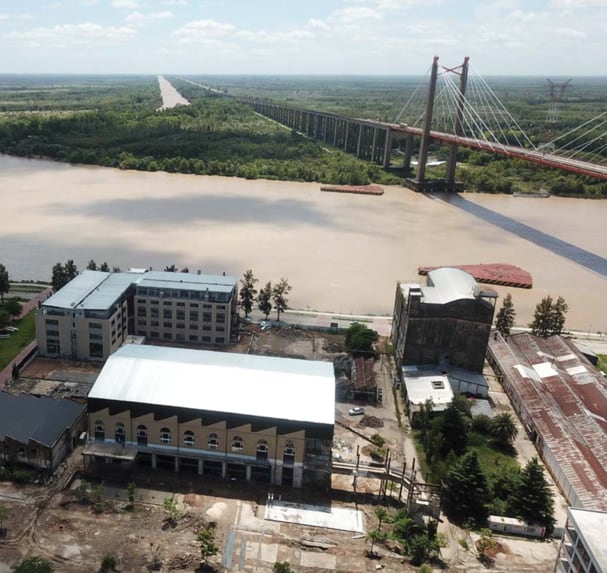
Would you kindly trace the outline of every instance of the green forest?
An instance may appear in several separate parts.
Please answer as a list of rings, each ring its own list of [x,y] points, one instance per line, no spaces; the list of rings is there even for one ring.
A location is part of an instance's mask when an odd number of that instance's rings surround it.
[[[292,106],[392,122],[422,78],[344,77],[331,78],[218,76],[214,77],[167,78],[192,105],[163,110],[156,76],[0,76],[0,152],[19,156],[46,158],[70,163],[89,164],[141,170],[344,184],[401,184],[404,176],[413,175],[402,171],[402,142],[394,142],[391,169],[385,170],[372,162],[362,161],[330,145],[302,136],[255,113],[251,108],[223,95],[246,95]],[[459,148],[457,177],[468,191],[503,193],[548,191],[556,195],[607,198],[607,183],[482,152]],[[562,101],[558,124],[545,125],[546,111],[550,105],[542,78],[494,78],[491,85],[536,145],[580,124],[607,108],[606,79],[576,79],[572,97]],[[445,159],[449,149],[438,145],[430,150],[434,158]],[[428,177],[444,178],[444,167],[428,168]],[[201,85],[213,87],[217,92],[206,90]]]

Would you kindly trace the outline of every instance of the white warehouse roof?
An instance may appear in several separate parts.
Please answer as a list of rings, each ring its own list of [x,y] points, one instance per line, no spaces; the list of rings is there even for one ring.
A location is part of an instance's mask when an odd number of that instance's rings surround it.
[[[335,383],[333,363],[199,350],[126,344],[109,357],[89,394],[89,398],[202,410],[333,425],[335,413]]]

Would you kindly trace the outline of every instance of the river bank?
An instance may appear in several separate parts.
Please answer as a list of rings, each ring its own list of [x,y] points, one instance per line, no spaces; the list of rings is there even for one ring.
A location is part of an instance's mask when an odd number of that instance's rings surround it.
[[[3,223],[0,229],[0,259],[14,279],[49,279],[53,263],[73,258],[81,270],[92,259],[122,268],[151,266],[158,269],[171,264],[195,270],[240,275],[250,267],[262,283],[286,277],[293,286],[289,304],[294,308],[353,314],[391,314],[396,280],[418,280],[418,266],[507,262],[521,267],[532,273],[535,287],[528,291],[496,287],[500,295],[512,292],[519,325],[530,321],[536,304],[544,295],[563,296],[569,304],[567,328],[607,332],[607,312],[603,297],[607,281],[601,267],[607,256],[607,248],[602,229],[607,216],[607,203],[555,198],[541,199],[465,194],[458,198],[427,196],[396,186],[385,186],[383,197],[320,192],[320,184],[130,171],[0,156],[0,198],[3,208]],[[584,265],[560,243],[595,257],[596,271]],[[503,224],[509,221],[541,233],[540,237],[524,238]],[[503,218],[492,223],[490,214]]]

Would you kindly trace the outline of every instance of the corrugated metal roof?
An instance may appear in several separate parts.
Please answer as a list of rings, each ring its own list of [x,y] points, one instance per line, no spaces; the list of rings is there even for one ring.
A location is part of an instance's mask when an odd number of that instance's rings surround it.
[[[70,427],[85,409],[85,405],[69,400],[57,400],[44,396],[38,398],[27,394],[15,395],[2,391],[0,395],[0,441],[9,436],[22,443],[27,444],[30,439],[34,440],[46,446],[51,447],[61,435],[65,428]]]
[[[332,363],[187,349],[136,345],[131,344],[122,347],[109,357],[89,394],[89,398],[112,400],[230,413],[333,425],[335,413],[335,381]]]
[[[570,503],[577,502],[586,508],[607,510],[607,383],[600,374],[584,357],[572,342],[560,336],[555,336],[545,339],[523,333],[508,337],[507,342],[500,338],[489,342],[490,353],[497,361],[506,376],[504,383],[519,406],[521,418],[541,436],[541,442],[549,451],[559,468],[553,468],[553,473],[560,473],[567,478],[567,484],[561,484],[563,490],[570,488],[575,495],[570,497]]]
[[[218,292],[231,292],[237,282],[236,278],[232,276],[218,275],[211,275],[175,272],[151,271],[140,276],[137,281],[137,285],[142,287],[157,288],[186,289],[190,290]]]
[[[598,568],[598,571],[607,572],[607,545],[605,542],[605,532],[607,529],[607,512],[592,511],[576,508],[569,508],[568,511],[570,518],[575,525],[576,530],[580,533]]]

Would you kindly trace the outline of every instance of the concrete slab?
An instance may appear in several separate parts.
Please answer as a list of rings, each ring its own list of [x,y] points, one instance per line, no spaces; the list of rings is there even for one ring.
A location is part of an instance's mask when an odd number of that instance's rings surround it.
[[[363,533],[365,532],[363,515],[361,511],[342,507],[327,507],[270,500],[265,509],[265,519],[273,521],[279,521],[288,523]]]

